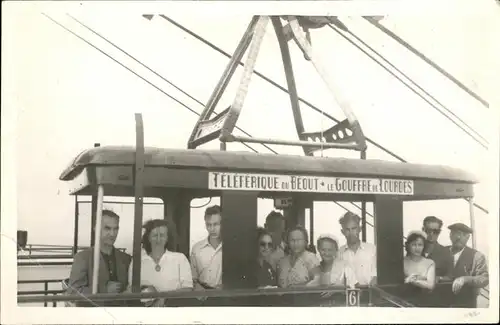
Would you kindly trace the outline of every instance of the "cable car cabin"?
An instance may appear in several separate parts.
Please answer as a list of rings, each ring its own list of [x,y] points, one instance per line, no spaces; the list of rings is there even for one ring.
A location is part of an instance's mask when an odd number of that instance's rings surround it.
[[[222,212],[223,272],[223,290],[213,290],[176,293],[140,293],[140,258],[133,258],[133,292],[128,297],[137,301],[139,297],[167,297],[167,306],[211,305],[312,306],[321,304],[320,293],[329,290],[335,292],[332,298],[338,306],[352,305],[399,306],[420,305],[413,297],[405,296],[403,265],[403,201],[473,198],[474,177],[463,171],[447,167],[382,161],[247,153],[239,152],[144,148],[143,164],[136,165],[136,147],[109,146],[92,148],[81,153],[59,178],[74,183],[73,195],[91,195],[98,202],[102,202],[102,195],[136,197],[137,202],[134,229],[134,257],[140,257],[140,241],[142,216],[140,208],[142,197],[161,198],[165,205],[165,218],[170,226],[169,249],[190,256],[190,201],[196,198],[220,197]],[[377,285],[352,292],[343,288],[296,288],[256,289],[256,281],[251,266],[256,260],[256,240],[253,235],[257,225],[257,198],[291,198],[292,205],[284,209],[287,227],[304,223],[304,211],[320,201],[373,202],[375,218],[375,240],[377,252]],[[443,286],[448,286],[446,292],[452,292],[448,284],[436,286],[434,294]],[[209,297],[203,301],[195,298],[200,296]],[[99,218],[99,203],[96,212]]]

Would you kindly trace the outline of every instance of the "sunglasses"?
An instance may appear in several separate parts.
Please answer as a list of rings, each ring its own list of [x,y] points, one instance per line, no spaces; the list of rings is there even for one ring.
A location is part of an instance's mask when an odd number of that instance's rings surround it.
[[[424,231],[428,234],[440,234],[441,230],[439,229],[427,229]]]
[[[272,242],[260,242],[260,246],[263,247],[272,247]]]

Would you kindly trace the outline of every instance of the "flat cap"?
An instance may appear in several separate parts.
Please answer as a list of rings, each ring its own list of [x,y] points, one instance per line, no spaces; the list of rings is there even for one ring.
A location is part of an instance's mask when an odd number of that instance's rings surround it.
[[[462,223],[456,223],[449,226],[448,229],[452,230],[456,230],[461,231],[465,233],[473,233],[473,230],[469,227],[466,225]]]

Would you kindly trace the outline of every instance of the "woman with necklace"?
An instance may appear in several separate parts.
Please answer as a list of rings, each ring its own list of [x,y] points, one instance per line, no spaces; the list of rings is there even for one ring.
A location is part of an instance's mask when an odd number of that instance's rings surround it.
[[[142,239],[142,243],[145,253],[141,258],[141,290],[148,292],[187,291],[192,290],[193,286],[191,268],[187,258],[184,254],[167,250],[168,236],[168,230],[167,221],[160,219],[154,219],[145,223],[143,227],[145,230]],[[160,307],[165,305],[165,299],[160,298],[158,299],[144,299],[145,306],[149,306]],[[129,275],[130,283],[132,283],[132,268],[130,268]]]
[[[405,283],[410,284],[412,286],[426,290],[433,290],[435,286],[435,265],[434,261],[423,256],[424,245],[425,245],[426,234],[421,231],[411,231],[407,237],[405,248],[407,254],[404,258],[404,273],[406,277]]]

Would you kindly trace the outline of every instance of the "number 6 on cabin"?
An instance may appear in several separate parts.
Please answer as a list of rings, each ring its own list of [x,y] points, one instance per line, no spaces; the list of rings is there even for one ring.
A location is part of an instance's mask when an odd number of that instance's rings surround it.
[[[346,306],[349,307],[359,307],[360,305],[360,290],[358,289],[346,289]]]

